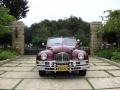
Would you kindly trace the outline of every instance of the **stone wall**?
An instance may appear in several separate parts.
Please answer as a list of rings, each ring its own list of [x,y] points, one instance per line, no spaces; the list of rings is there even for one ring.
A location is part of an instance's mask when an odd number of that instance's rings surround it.
[[[93,22],[90,24],[91,32],[91,48],[90,49],[92,57],[94,55],[96,50],[100,49],[102,42],[102,37],[99,33],[98,35],[98,29],[99,31],[102,26],[102,23],[100,22]]]
[[[16,50],[17,50],[18,53],[22,55],[24,54],[24,26],[23,22],[19,21],[14,21],[11,26],[12,30],[12,47]]]

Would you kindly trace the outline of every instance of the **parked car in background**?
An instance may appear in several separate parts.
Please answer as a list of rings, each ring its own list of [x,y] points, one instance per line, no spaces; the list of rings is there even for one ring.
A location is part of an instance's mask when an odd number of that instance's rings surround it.
[[[75,71],[79,71],[79,73],[81,76],[85,76],[86,74],[87,69],[89,66],[89,59],[88,54],[84,51],[79,49],[76,39],[73,37],[50,37],[52,38],[48,38],[46,48],[45,50],[39,52],[36,57],[36,62],[37,68],[39,72],[40,77],[41,76],[43,76],[47,73],[45,72],[54,72],[54,73],[58,72],[62,72],[66,71],[71,73],[71,72]]]

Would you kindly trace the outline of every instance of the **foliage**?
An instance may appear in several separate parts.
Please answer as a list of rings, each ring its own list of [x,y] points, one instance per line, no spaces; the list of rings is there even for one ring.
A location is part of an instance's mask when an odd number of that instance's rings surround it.
[[[11,33],[6,33],[2,36],[0,38],[0,45],[3,45],[5,49],[8,45],[12,45],[12,33],[10,32]]]
[[[90,42],[90,34],[85,32],[84,31],[84,30],[79,29],[75,34],[75,37],[78,39],[80,39],[80,43],[81,41],[84,46],[88,46]]]
[[[11,37],[10,39],[11,35],[11,33],[10,35],[11,31],[10,29],[9,26],[13,20],[14,20],[16,19],[12,16],[8,14],[9,10],[5,8],[1,7],[0,8],[0,44],[6,44],[11,42]]]
[[[116,43],[117,41],[116,33],[114,32],[106,32],[108,33],[104,33],[103,36],[103,41],[105,41],[106,43],[106,41],[110,44]]]
[[[16,52],[12,50],[0,50],[0,60],[3,60],[15,57],[16,56]]]
[[[112,50],[106,49],[102,50],[100,50],[96,52],[96,54],[97,56],[109,59],[112,57]]]
[[[117,62],[120,62],[120,49],[103,49],[105,50],[100,50],[96,52],[96,54],[97,56],[105,58],[110,59]]]
[[[39,43],[39,45],[42,41],[46,41],[48,37],[59,36],[65,36],[67,37],[74,36],[78,39],[79,39],[85,43],[83,44],[88,46],[89,45],[90,37],[90,28],[89,23],[82,21],[82,19],[74,16],[70,16],[69,18],[64,19],[60,19],[56,21],[54,20],[50,20],[52,21],[45,19],[44,21],[37,23],[32,24],[30,28],[25,31],[25,33],[28,37],[25,38],[25,42],[26,41],[25,43],[29,43],[27,42],[35,43]]]
[[[70,31],[63,29],[62,30],[56,31],[52,34],[55,36],[71,36]]]
[[[115,61],[120,62],[120,52],[113,52],[113,55],[111,59]]]
[[[104,26],[101,31],[103,32],[101,33],[106,33],[115,32],[116,34],[118,47],[119,49],[120,45],[120,10],[113,10],[115,11],[110,11],[108,16],[108,20],[106,24]]]
[[[9,27],[8,27],[10,24],[14,19],[14,17],[8,14],[9,10],[5,8],[1,7],[0,8],[0,36],[5,33],[10,31]]]
[[[120,27],[119,29],[120,23],[120,10],[116,10],[114,11],[110,11],[108,16],[106,17],[108,17],[108,21],[107,22],[102,29],[103,34],[104,33],[109,32],[120,32]]]
[[[49,36],[50,33],[49,32],[46,27],[42,27],[41,30],[37,30],[37,32],[35,36],[33,36],[32,43],[35,44],[40,45],[40,43],[45,42]]]
[[[32,40],[30,39],[32,39],[31,34],[32,34],[30,29],[26,26],[24,29],[25,34],[24,32],[25,40],[26,43],[27,41],[26,45],[27,44],[31,43]]]
[[[13,16],[18,20],[26,17],[26,15],[29,10],[27,9],[30,7],[27,6],[28,2],[27,0],[1,0],[0,2],[0,6],[2,6],[9,9],[10,10],[9,14]]]

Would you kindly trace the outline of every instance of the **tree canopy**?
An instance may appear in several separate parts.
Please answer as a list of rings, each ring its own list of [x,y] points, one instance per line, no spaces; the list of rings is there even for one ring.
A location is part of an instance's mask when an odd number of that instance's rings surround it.
[[[109,15],[107,16],[108,20],[106,24],[105,24],[103,28],[103,32],[120,32],[120,27],[119,29],[120,23],[120,10],[116,10],[112,11],[109,11]]]
[[[116,10],[112,11],[109,11],[109,15],[107,17],[108,19],[105,25],[103,26],[102,31],[104,33],[116,33],[117,41],[118,47],[120,47],[120,10]]]
[[[84,21],[80,18],[73,16],[68,17],[70,18],[64,19],[60,19],[56,21],[54,20],[50,20],[52,21],[45,19],[45,20],[38,23],[36,23],[32,24],[30,28],[26,31],[27,36],[25,40],[26,41],[29,41],[25,43],[27,43],[30,42],[30,41],[26,40],[29,39],[31,38],[31,44],[32,43],[41,43],[42,41],[46,41],[48,37],[60,36],[64,36],[69,37],[74,36],[78,39],[80,39],[83,43],[85,45],[89,45],[90,37],[90,28],[89,23],[88,23]]]
[[[5,33],[9,32],[9,26],[13,20],[14,20],[16,19],[12,16],[8,14],[9,10],[5,8],[1,7],[0,8],[0,36]]]
[[[10,34],[8,33],[10,33],[10,29],[9,26],[13,20],[14,20],[16,19],[12,16],[8,14],[9,10],[5,8],[1,7],[0,8],[0,44],[7,43],[11,42],[10,41],[10,37],[9,39]],[[7,39],[6,40],[6,38],[7,38]]]
[[[13,16],[18,20],[26,17],[26,15],[29,10],[27,9],[30,7],[27,6],[28,2],[27,0],[1,0],[0,2],[0,6],[7,8],[10,10],[9,13],[9,14]]]

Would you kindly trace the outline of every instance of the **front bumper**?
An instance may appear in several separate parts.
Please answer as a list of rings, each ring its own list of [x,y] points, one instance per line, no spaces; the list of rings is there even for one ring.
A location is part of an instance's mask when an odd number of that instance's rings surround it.
[[[79,60],[81,61],[75,60],[72,60],[64,62],[48,61],[37,61],[38,63],[37,64],[37,68],[38,70],[47,71],[59,72],[60,71],[70,71],[68,72],[83,70],[87,70],[85,69],[89,68],[89,64],[88,60]]]

